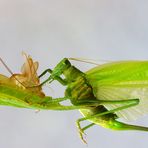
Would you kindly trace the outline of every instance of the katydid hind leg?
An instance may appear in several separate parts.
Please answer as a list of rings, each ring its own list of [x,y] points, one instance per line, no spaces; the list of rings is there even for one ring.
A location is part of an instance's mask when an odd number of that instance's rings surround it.
[[[75,105],[79,105],[94,106],[98,106],[108,104],[123,104],[128,105],[129,104],[133,104],[137,105],[139,103],[139,99],[134,99],[120,100],[100,100],[94,99],[96,100],[92,99],[83,99],[85,100],[82,99],[80,100],[76,100]]]
[[[100,112],[94,115],[83,117],[85,118],[81,118],[76,121],[77,129],[78,127],[80,137],[85,144],[86,142],[83,137],[83,128],[81,128],[80,122],[94,118],[95,118],[105,115],[112,113],[116,113],[114,112],[129,108],[130,107],[137,105],[139,103],[139,99],[131,99],[129,100],[124,101],[126,100],[117,100],[119,101],[115,100],[109,101],[99,100],[102,105],[105,103],[111,103],[115,104],[115,103],[119,104],[120,102],[121,106],[123,103],[123,106],[119,107],[115,109],[103,112],[100,113]],[[96,103],[95,101],[94,103]],[[114,121],[116,121],[115,119]]]

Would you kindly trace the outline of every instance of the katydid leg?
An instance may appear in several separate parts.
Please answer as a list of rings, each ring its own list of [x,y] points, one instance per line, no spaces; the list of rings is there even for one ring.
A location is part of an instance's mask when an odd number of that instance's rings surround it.
[[[43,108],[45,109],[60,110],[68,110],[83,109],[90,109],[90,105],[83,105],[83,104],[75,106],[73,105],[69,105],[67,106],[60,104],[61,102],[70,99],[66,97],[60,98],[49,99],[47,96],[44,100],[42,100],[44,101],[39,103],[43,105],[46,104]]]
[[[52,76],[54,75],[51,76],[40,84],[41,86],[48,82],[50,83],[54,80],[56,80],[63,85],[66,85],[67,83],[65,79],[63,79],[59,76]],[[45,69],[47,70],[43,71],[44,72],[40,74],[39,78],[40,78],[46,74],[47,73],[53,74],[51,73],[54,72],[50,69]]]
[[[51,75],[52,71],[51,69],[46,69],[46,70],[42,72],[39,76],[39,78],[40,78],[46,74],[46,73],[50,73]]]
[[[80,99],[82,100],[77,100],[75,101],[75,105],[80,105],[84,104],[82,105],[96,106],[108,104],[131,104],[137,102],[135,103],[139,103],[139,99],[135,99],[121,100],[104,100],[90,99]]]
[[[113,100],[109,101],[103,100],[98,100],[98,104],[99,103],[98,105],[102,105],[109,103],[110,104],[122,104],[124,105],[115,109],[99,113],[91,116],[87,116],[83,118],[78,119],[76,122],[77,128],[78,128],[80,137],[85,144],[86,142],[83,137],[83,133],[84,131],[82,127],[81,129],[80,122],[81,122],[85,120],[89,120],[90,119],[99,117],[105,115],[112,113],[116,113],[114,112],[119,111],[125,109],[126,109],[139,104],[139,99],[130,99],[128,100]],[[92,101],[93,101],[92,105],[94,102],[94,105],[97,105],[97,100],[96,103],[93,99]],[[90,127],[86,128],[87,129]],[[85,130],[85,127],[84,128]]]
[[[95,123],[92,123],[82,128],[83,134],[85,130],[95,125]]]

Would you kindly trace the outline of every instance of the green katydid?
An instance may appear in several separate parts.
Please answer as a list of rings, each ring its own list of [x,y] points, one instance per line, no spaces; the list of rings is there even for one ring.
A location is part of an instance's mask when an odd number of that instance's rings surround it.
[[[36,74],[37,64],[28,61],[29,69],[32,69],[33,73],[27,68],[23,69],[23,74],[14,75],[10,78],[0,75],[0,105],[6,105],[20,107],[39,109],[60,110],[66,110],[79,109],[82,114],[85,118],[78,119],[76,123],[79,130],[80,136],[83,141],[86,142],[83,137],[84,131],[90,127],[96,124],[115,130],[137,130],[148,131],[148,128],[139,126],[126,124],[121,122],[117,121],[118,118],[123,118],[128,120],[135,118],[144,114],[148,113],[147,103],[148,77],[148,61],[132,61],[114,62],[98,66],[84,73],[71,64],[67,58],[64,58],[53,70],[49,69],[45,70],[39,77]],[[50,83],[54,80],[57,80],[61,84],[67,86],[65,92],[65,96],[62,98],[53,98],[48,96],[44,96],[44,94],[42,91],[42,87],[46,82]],[[47,73],[48,71],[50,74],[49,78],[40,84],[39,79]],[[85,127],[81,128],[80,121],[88,120],[92,122],[92,123]],[[72,106],[64,106],[59,103],[63,101],[68,99],[71,101]],[[30,73],[29,78],[26,74],[26,69]],[[65,78],[61,77],[64,75]]]
[[[64,58],[53,70],[49,69],[45,70],[39,77],[43,77],[48,71],[50,74],[49,78],[42,83],[42,85],[47,82],[51,83],[54,79],[55,80],[59,81],[62,85],[66,85],[67,87],[65,91],[65,98],[69,98],[71,102],[74,106],[86,106],[85,109],[80,108],[80,111],[85,118],[78,119],[76,123],[79,130],[80,136],[83,141],[86,142],[83,137],[83,134],[85,130],[94,125],[100,125],[103,127],[115,130],[135,130],[148,131],[148,127],[137,126],[135,125],[131,125],[117,121],[118,118],[122,118],[127,120],[131,120],[135,119],[144,114],[148,113],[148,68],[148,61],[118,61],[96,66],[96,67],[84,73],[71,64],[67,58]],[[81,128],[80,122],[88,119],[92,123],[85,127]],[[64,79],[60,76],[64,75]]]

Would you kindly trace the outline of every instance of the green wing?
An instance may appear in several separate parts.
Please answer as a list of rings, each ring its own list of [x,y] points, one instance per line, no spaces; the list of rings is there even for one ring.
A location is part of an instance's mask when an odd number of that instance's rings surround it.
[[[94,68],[86,72],[86,74],[87,78],[93,89],[96,98],[104,100],[123,100],[139,98],[141,100],[140,101],[139,105],[120,111],[119,111],[115,113],[119,116],[117,117],[123,118],[127,120],[134,120],[141,116],[141,115],[148,114],[148,61],[123,61],[119,62],[115,62],[101,65]],[[122,106],[118,104],[108,104],[104,106],[109,110]]]

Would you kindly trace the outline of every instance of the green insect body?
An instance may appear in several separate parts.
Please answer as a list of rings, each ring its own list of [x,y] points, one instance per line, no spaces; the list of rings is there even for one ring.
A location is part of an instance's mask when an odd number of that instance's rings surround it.
[[[148,61],[137,61],[115,62],[98,66],[84,73],[79,70],[75,67],[71,65],[69,61],[65,57],[53,70],[50,70],[51,75],[48,80],[49,81],[54,80],[58,80],[62,84],[67,86],[65,93],[65,97],[70,99],[72,104],[75,106],[79,106],[82,105],[86,107],[85,109],[80,109],[80,112],[83,114],[84,118],[78,119],[77,124],[80,134],[80,136],[84,142],[86,142],[83,138],[83,132],[88,128],[96,124],[103,126],[103,127],[115,130],[137,130],[148,131],[148,128],[134,125],[131,125],[117,121],[118,118],[123,118],[127,120],[131,120],[136,118],[140,115],[148,113],[148,109],[147,108],[148,104],[147,100],[148,92]],[[81,129],[80,122],[85,120],[89,120],[93,123]],[[65,76],[65,79],[60,78],[61,74]]]

